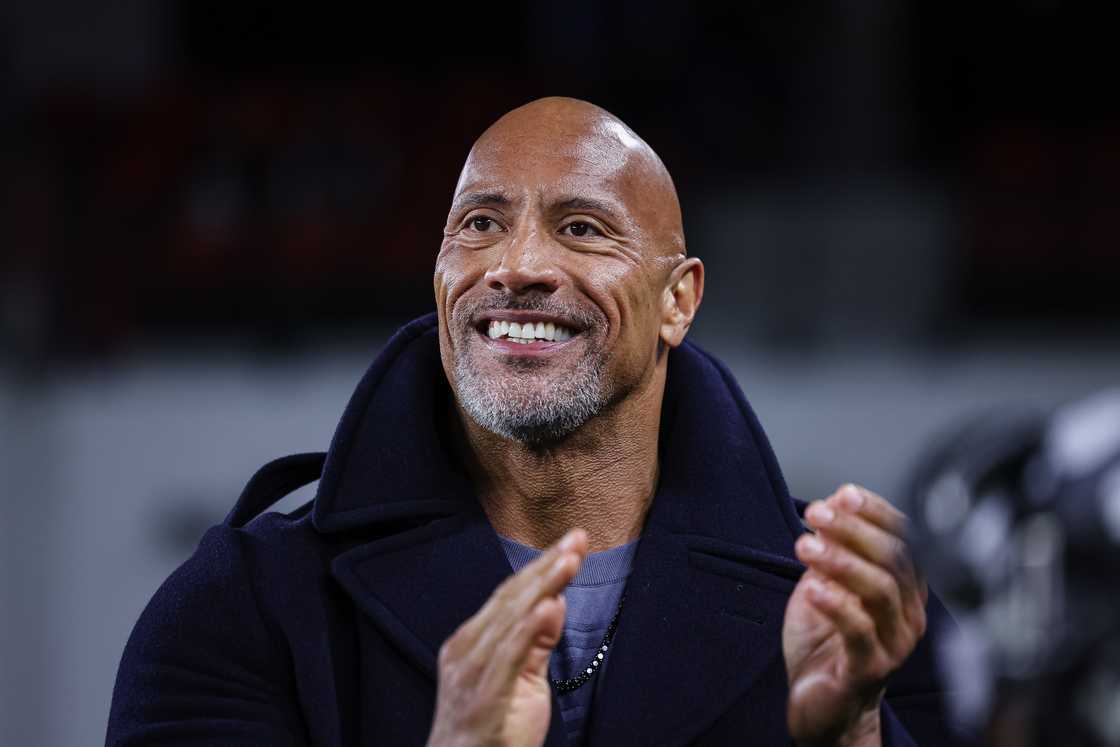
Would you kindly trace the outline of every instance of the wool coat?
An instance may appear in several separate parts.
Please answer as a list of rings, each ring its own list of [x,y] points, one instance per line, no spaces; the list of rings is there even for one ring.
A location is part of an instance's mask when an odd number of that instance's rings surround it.
[[[435,706],[437,651],[458,626],[480,609],[511,568],[463,470],[448,448],[452,398],[440,361],[436,318],[428,314],[400,330],[366,372],[346,408],[327,453],[279,459],[258,471],[225,521],[207,532],[192,556],[166,580],[141,615],[123,653],[109,717],[107,745],[423,745],[429,733]],[[803,568],[794,557],[793,542],[805,529],[759,422],[725,366],[687,341],[669,354],[659,445],[660,475],[626,587],[626,602],[587,721],[587,745],[789,745],[786,721],[787,682],[780,641],[784,609]],[[886,744],[953,744],[933,657],[934,643],[952,623],[941,604],[930,595],[928,633],[889,683],[881,715]],[[260,513],[286,492],[321,477],[314,500],[290,514]],[[564,730],[554,698],[546,746],[565,746]]]

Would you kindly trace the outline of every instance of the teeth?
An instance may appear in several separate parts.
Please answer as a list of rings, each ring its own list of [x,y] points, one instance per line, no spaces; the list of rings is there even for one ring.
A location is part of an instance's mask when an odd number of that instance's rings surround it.
[[[489,324],[487,331],[488,336],[492,339],[505,338],[511,341],[526,344],[535,340],[564,341],[569,340],[572,336],[572,332],[567,328],[556,325],[552,322],[522,323],[492,320]]]

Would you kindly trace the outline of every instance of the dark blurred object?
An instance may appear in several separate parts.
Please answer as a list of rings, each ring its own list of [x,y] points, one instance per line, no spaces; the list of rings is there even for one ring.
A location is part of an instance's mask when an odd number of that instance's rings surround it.
[[[930,452],[915,474],[910,494],[917,552],[930,580],[957,617],[961,631],[940,653],[945,675],[956,694],[953,713],[963,726],[984,731],[993,745],[1120,745],[1120,611],[1115,580],[1120,576],[1120,388],[1066,406],[1051,415],[1035,412],[1001,412],[980,417],[953,434]]]
[[[1120,170],[1120,99],[1112,94],[1112,23],[1091,6],[1020,0],[967,8],[933,2],[675,3],[664,0],[510,4],[493,20],[472,6],[383,5],[325,11],[256,0],[83,3],[72,0],[13,0],[0,13],[0,151],[9,157],[10,199],[0,209],[0,343],[18,362],[102,359],[131,345],[241,334],[285,344],[402,321],[431,307],[431,268],[455,178],[472,140],[499,114],[540,95],[587,97],[625,119],[664,157],[681,192],[691,251],[710,263],[704,325],[720,320],[739,336],[785,345],[914,344],[981,334],[985,325],[1034,333],[1109,331],[1119,318],[1116,175]]]

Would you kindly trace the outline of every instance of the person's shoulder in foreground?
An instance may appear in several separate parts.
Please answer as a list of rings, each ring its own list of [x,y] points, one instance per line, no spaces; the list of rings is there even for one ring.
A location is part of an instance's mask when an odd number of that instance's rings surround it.
[[[953,623],[916,573],[904,540],[904,517],[875,493],[850,485],[807,508],[792,501],[763,430],[723,364],[684,339],[702,299],[703,265],[686,254],[675,190],[660,158],[622,122],[595,106],[570,99],[543,99],[505,115],[474,144],[456,189],[435,271],[436,312],[401,329],[361,379],[326,455],[306,454],[271,464],[255,476],[226,522],[207,533],[194,555],[165,582],[139,620],[122,658],[109,721],[108,744],[440,744],[562,745],[578,737],[586,744],[955,744],[933,660],[934,643]],[[587,555],[638,540],[633,565],[607,637],[591,651],[585,675],[558,687],[548,667],[566,627],[564,591]],[[321,476],[315,501],[290,515],[258,514],[282,494]],[[499,537],[546,551],[514,574]]]

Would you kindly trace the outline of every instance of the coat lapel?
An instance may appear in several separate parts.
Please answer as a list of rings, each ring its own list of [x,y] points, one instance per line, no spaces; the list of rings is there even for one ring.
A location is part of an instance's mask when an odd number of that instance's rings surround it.
[[[784,607],[800,570],[792,562],[747,551],[742,547],[701,537],[675,534],[651,523],[643,536],[627,586],[625,605],[592,710],[588,744],[594,747],[623,744],[685,744],[710,724],[762,676],[783,671],[780,638]],[[784,715],[784,699],[771,678],[758,695],[775,700],[772,711]]]
[[[749,405],[722,364],[688,343],[670,354],[660,448],[660,478],[627,585],[626,602],[588,721],[589,745],[684,743],[697,734],[762,677],[781,673],[780,632],[785,603],[800,572],[791,547],[801,527],[773,455]],[[460,624],[477,612],[511,570],[495,534],[476,501],[469,480],[450,456],[440,423],[449,406],[448,391],[440,363],[433,314],[402,329],[375,362],[353,396],[332,443],[312,518],[319,532],[369,538],[334,559],[331,573],[365,616],[394,647],[434,682],[438,649]],[[565,743],[555,695],[548,740],[550,747]],[[784,694],[768,682],[765,697],[776,699],[772,707],[784,712]]]
[[[784,731],[785,679],[780,640],[785,604],[803,569],[793,556],[793,542],[802,529],[770,448],[746,400],[722,364],[688,344],[671,355],[662,420],[660,450],[661,476],[627,585],[625,605],[591,713],[588,744],[597,747],[621,744],[687,744],[745,694],[750,692],[757,712]]]
[[[478,512],[466,512],[455,516],[439,519],[418,528],[364,544],[337,557],[331,566],[334,576],[370,621],[391,644],[436,684],[438,647],[466,620],[479,611],[497,586],[511,574],[511,568],[486,517]],[[564,733],[555,694],[547,746],[557,747],[564,744]]]
[[[479,610],[493,591],[512,571],[484,516],[465,514],[437,520],[422,527],[364,544],[337,557],[332,564],[333,574],[363,612],[425,675],[435,678],[438,648],[463,622]]]

